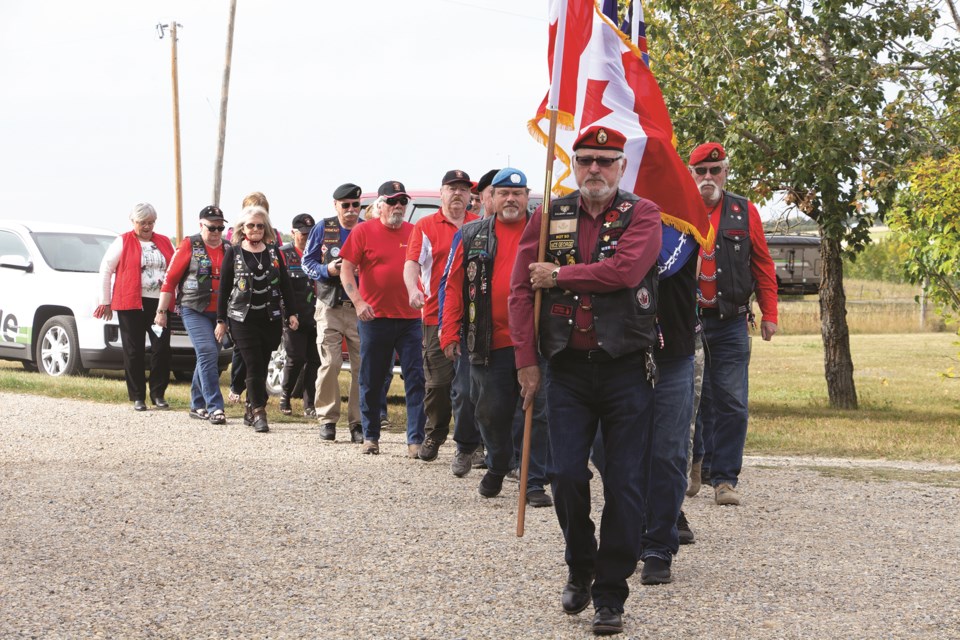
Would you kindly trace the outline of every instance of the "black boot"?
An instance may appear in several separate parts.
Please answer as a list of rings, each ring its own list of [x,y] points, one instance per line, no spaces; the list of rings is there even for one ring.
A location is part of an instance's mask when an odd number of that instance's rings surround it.
[[[253,410],[253,427],[255,432],[261,433],[265,433],[269,431],[269,427],[267,422],[266,411],[266,407],[259,407],[254,409]]]
[[[245,405],[245,412],[244,416],[243,421],[246,426],[252,426],[254,421],[253,410],[251,403],[248,400]]]
[[[281,395],[279,401],[279,411],[284,415],[292,415],[291,401],[290,396],[284,392]]]

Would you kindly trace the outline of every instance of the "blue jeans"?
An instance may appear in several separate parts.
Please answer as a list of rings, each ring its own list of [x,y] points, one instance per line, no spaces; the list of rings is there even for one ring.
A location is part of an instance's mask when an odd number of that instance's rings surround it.
[[[565,359],[562,354],[551,359],[546,372],[548,422],[551,457],[548,474],[551,479],[557,517],[566,542],[565,560],[571,570],[580,573],[594,573],[593,602],[595,607],[607,606],[621,611],[629,592],[627,580],[636,570],[644,512],[644,477],[640,463],[646,451],[653,422],[653,390],[643,377],[644,353],[638,352],[605,363],[591,363]],[[603,434],[605,466],[603,482],[604,504],[601,520],[599,547],[590,513],[591,507],[589,456],[598,428]]]
[[[750,340],[745,316],[740,316],[729,320],[721,320],[715,317],[702,317],[705,363],[700,412],[702,427],[703,466],[709,469],[712,486],[718,486],[721,482],[736,486],[741,469],[748,422],[747,393],[748,368],[750,355]]]
[[[184,306],[181,309],[181,316],[189,337],[196,353],[197,361],[192,381],[191,392],[191,409],[205,409],[210,413],[224,409],[224,402],[219,383],[218,356],[220,345],[215,336],[216,312],[199,312]]]
[[[378,441],[380,437],[381,400],[384,393],[384,383],[392,369],[394,350],[398,354],[405,387],[405,396],[407,415],[407,444],[421,444],[424,439],[425,414],[424,409],[424,378],[422,358],[422,324],[420,319],[405,319],[375,318],[374,320],[358,322],[361,360],[360,369],[360,404],[364,439]]]
[[[647,480],[645,530],[641,540],[641,560],[655,556],[669,563],[679,550],[679,542],[676,524],[682,506],[687,485],[687,455],[690,436],[690,425],[693,409],[693,356],[657,359],[660,377],[654,390],[655,417],[646,466]]]
[[[550,455],[549,434],[547,424],[546,399],[545,387],[541,386],[534,399],[533,414],[531,429],[531,441],[527,491],[543,489],[549,481],[547,471]],[[525,421],[525,413],[522,408],[522,398],[519,398],[514,412],[512,428],[513,438],[514,457],[512,468],[520,469]]]
[[[454,363],[455,373],[451,391],[451,402],[455,426],[453,438],[457,445],[458,450],[465,453],[472,453],[481,445],[481,435],[475,420],[475,405],[471,398],[471,367],[465,341],[461,340],[461,357]]]

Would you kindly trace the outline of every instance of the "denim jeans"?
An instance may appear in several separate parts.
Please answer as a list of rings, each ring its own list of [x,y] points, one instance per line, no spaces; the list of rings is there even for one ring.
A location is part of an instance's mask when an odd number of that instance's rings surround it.
[[[718,486],[721,482],[736,486],[741,469],[748,422],[747,393],[747,381],[750,352],[750,342],[746,320],[742,315],[733,319],[723,320],[713,317],[702,317],[705,355],[705,365],[700,410],[702,429],[703,466],[709,469],[712,486]]]
[[[546,372],[547,408],[551,458],[548,469],[558,520],[566,542],[565,560],[570,569],[579,573],[594,573],[593,602],[595,607],[607,606],[621,611],[629,592],[627,579],[636,570],[644,510],[644,476],[640,462],[645,454],[653,421],[653,390],[643,377],[644,353],[636,352],[609,362],[595,363],[567,360],[562,354],[551,359]],[[603,483],[604,499],[598,546],[594,523],[590,516],[591,505],[589,456],[598,428],[602,431],[605,463]]]
[[[534,400],[531,433],[530,458],[529,462],[527,491],[543,489],[549,481],[547,471],[550,455],[549,435],[547,425],[546,400],[545,386],[541,386]],[[512,428],[514,453],[512,468],[520,470],[525,422],[525,413],[522,408],[522,398],[519,398],[514,412]]]
[[[676,525],[687,485],[687,455],[690,437],[690,425],[693,408],[694,356],[670,358],[657,358],[660,377],[654,390],[655,419],[646,464],[646,507],[645,530],[642,537],[641,560],[655,556],[669,563],[680,547]]]
[[[181,309],[181,316],[189,337],[196,353],[197,360],[191,387],[191,409],[205,409],[210,413],[224,409],[224,402],[219,383],[218,356],[220,345],[214,335],[216,312],[199,312],[183,305]]]
[[[481,435],[475,420],[475,405],[471,398],[471,367],[465,341],[461,340],[461,356],[454,364],[455,372],[451,390],[451,402],[455,427],[453,438],[457,445],[457,449],[462,452],[471,453],[481,445]]]
[[[404,319],[376,318],[369,321],[359,321],[361,363],[360,370],[360,399],[363,433],[366,440],[378,441],[380,437],[381,405],[385,380],[392,369],[394,350],[398,354],[404,383],[407,415],[407,444],[421,444],[424,439],[425,414],[424,409],[424,378],[422,356],[422,323],[420,319]]]

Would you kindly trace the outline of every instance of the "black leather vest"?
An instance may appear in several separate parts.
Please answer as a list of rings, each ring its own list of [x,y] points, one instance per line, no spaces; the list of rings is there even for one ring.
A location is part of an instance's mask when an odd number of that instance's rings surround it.
[[[301,325],[315,325],[314,315],[316,298],[314,287],[314,283],[302,269],[302,258],[292,243],[287,243],[280,248],[289,275],[294,298],[295,309],[290,314],[298,313],[298,319]]]
[[[492,307],[492,284],[494,260],[496,254],[497,242],[494,231],[496,216],[473,221],[463,226],[461,230],[462,238],[464,277],[463,289],[464,311],[464,333],[470,364],[488,365],[493,328]]]
[[[599,347],[614,358],[651,348],[657,343],[656,318],[657,268],[655,263],[639,284],[631,289],[622,289],[608,293],[591,293],[595,332]],[[545,357],[550,358],[567,348],[574,326],[574,318],[580,295],[555,287],[544,291],[540,317],[540,352]],[[546,260],[562,266],[587,262],[578,254],[576,229],[579,222],[579,191],[551,202],[548,242]],[[620,189],[611,206],[604,215],[605,221],[590,263],[610,258],[615,254],[617,247],[616,241],[630,225],[635,205],[639,197]]]
[[[190,237],[191,245],[191,259],[186,274],[179,286],[179,294],[178,303],[199,312],[203,312],[210,305],[213,289],[213,272],[212,263],[201,235],[199,233]]]
[[[322,246],[323,263],[327,265],[339,258],[341,249],[341,226],[337,216],[324,219]],[[339,276],[331,276],[323,280],[316,280],[316,299],[329,307],[335,307],[341,304],[346,296]]]
[[[720,319],[725,319],[738,316],[748,312],[750,300],[755,288],[756,282],[751,270],[752,243],[750,237],[750,224],[747,198],[725,191],[717,232],[717,239],[714,253],[717,270],[717,304]]]
[[[282,315],[281,302],[282,297],[279,285],[280,274],[276,246],[268,243],[263,253],[267,254],[262,278],[259,273],[256,280],[254,273],[244,259],[242,251],[239,246],[234,247],[234,281],[228,304],[227,317],[236,321],[243,322],[251,309],[253,290],[255,286],[261,288],[268,287],[268,301],[265,305],[271,320],[279,319]]]

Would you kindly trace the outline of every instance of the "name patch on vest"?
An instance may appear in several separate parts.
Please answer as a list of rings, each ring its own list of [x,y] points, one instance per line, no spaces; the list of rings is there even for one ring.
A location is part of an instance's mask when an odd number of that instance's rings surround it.
[[[574,309],[573,306],[561,304],[557,303],[552,305],[550,310],[551,314],[564,317],[572,317]]]

